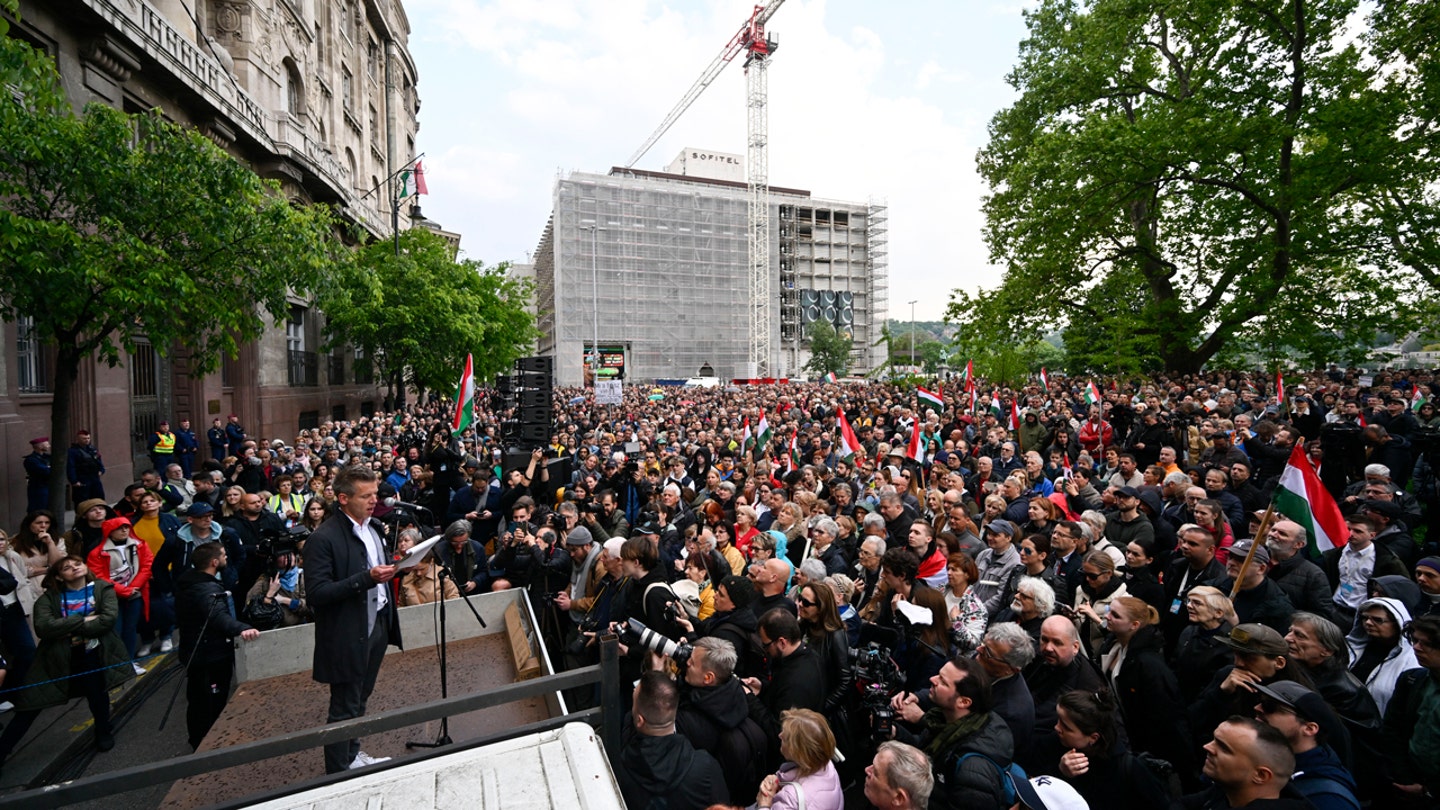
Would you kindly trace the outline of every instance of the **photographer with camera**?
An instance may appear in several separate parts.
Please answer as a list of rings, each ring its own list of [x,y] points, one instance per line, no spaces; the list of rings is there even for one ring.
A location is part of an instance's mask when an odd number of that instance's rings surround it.
[[[258,578],[264,573],[270,562],[265,550],[267,536],[277,536],[285,533],[284,523],[276,514],[265,509],[264,500],[261,494],[248,492],[242,497],[241,511],[228,521],[227,527],[235,532],[245,553],[238,562],[239,574],[232,592],[240,603]]]
[[[706,637],[695,641],[680,686],[680,701],[676,719],[676,731],[690,740],[695,749],[709,752],[720,763],[731,799],[752,796],[758,788],[763,773],[760,764],[769,746],[763,729],[749,716],[748,701],[740,680],[734,674],[738,656],[736,649],[729,641],[715,637]]]
[[[915,694],[902,693],[893,698],[892,707],[905,723],[896,727],[895,739],[920,748],[930,756],[935,780],[930,806],[937,808],[966,808],[970,810],[1008,810],[1011,804],[1006,798],[1004,769],[1009,767],[1015,749],[1009,725],[993,711],[990,678],[977,660],[958,656],[947,663],[931,681],[930,698],[934,705],[929,711],[922,710]]]
[[[630,525],[621,511],[615,491],[608,489],[601,489],[596,493],[593,505],[588,503],[580,507],[581,519],[594,539],[602,543],[612,537],[627,538],[630,533]]]
[[[490,475],[481,470],[470,477],[469,486],[461,488],[451,497],[445,517],[447,525],[459,520],[470,521],[470,533],[478,539],[493,537],[498,519],[498,494],[490,485]],[[488,536],[483,531],[487,526],[489,530]],[[490,500],[496,500],[495,504],[491,505]]]
[[[189,742],[193,749],[198,747],[228,702],[235,659],[233,641],[238,636],[249,642],[258,638],[259,630],[237,620],[233,614],[233,604],[222,583],[220,573],[227,565],[226,551],[218,542],[201,543],[189,556],[187,568],[177,581],[177,617],[180,639],[180,658],[187,671],[187,726]]]
[[[310,612],[305,600],[305,588],[298,545],[294,540],[273,540],[270,557],[272,561],[266,575],[259,578],[248,593],[245,604],[244,617],[250,624],[263,631],[283,627],[290,627],[310,621]]]

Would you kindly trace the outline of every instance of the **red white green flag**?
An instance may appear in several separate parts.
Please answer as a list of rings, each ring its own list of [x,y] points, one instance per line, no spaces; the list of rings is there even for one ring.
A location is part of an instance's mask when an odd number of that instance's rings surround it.
[[[1297,444],[1293,449],[1274,494],[1274,505],[1277,512],[1304,527],[1307,532],[1310,555],[1315,558],[1325,551],[1345,545],[1348,539],[1348,527],[1333,497],[1325,488],[1308,460],[1302,444]]]
[[[990,406],[988,407],[999,423],[1005,416],[1002,406],[1001,398],[998,389],[992,390]]]
[[[1410,403],[1410,409],[1417,413],[1423,405],[1431,400],[1422,394],[1418,384],[1414,386]]]
[[[461,433],[472,425],[474,420],[475,396],[475,389],[473,375],[473,355],[467,354],[465,367],[457,389],[455,411],[452,418],[452,435]]]
[[[842,459],[848,459],[861,452],[862,446],[848,421],[844,411],[837,411],[837,425],[839,433],[838,456]]]
[[[916,419],[912,428],[912,435],[907,449],[906,456],[923,466],[925,462],[925,447],[921,441],[922,425],[920,420]]]
[[[1101,396],[1099,391],[1093,380],[1088,382],[1084,395],[1084,399],[1087,405],[1098,405],[1101,401]]]
[[[1049,386],[1048,377],[1045,367],[1041,368],[1039,376],[1041,384],[1043,389],[1048,392]]]
[[[752,430],[749,418],[748,416],[744,418],[743,425],[741,445],[740,445],[742,453],[747,452],[753,440]]]
[[[967,361],[967,365],[964,371],[963,382],[968,391],[974,384],[973,359]]]
[[[756,428],[755,447],[757,455],[763,451],[771,438],[771,429],[764,412],[761,412]]]
[[[788,471],[793,471],[799,469],[801,465],[801,459],[799,458],[798,439],[798,429],[792,433],[787,455]]]
[[[926,407],[932,407],[939,413],[943,413],[944,409],[944,402],[941,393],[937,392],[932,392],[922,387],[917,387],[917,393],[922,413]]]
[[[1007,426],[1007,430],[1012,431],[1017,431],[1021,421],[1017,400],[1012,400],[1010,406]]]
[[[1277,404],[1283,406],[1286,401],[1286,397],[1283,372],[1277,368],[1275,382],[1275,387],[1277,400]]]

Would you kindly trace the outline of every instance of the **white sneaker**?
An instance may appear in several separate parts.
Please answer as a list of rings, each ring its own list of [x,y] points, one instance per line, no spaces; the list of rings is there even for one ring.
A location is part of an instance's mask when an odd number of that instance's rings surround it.
[[[135,656],[137,658],[144,658],[150,654],[154,642],[150,643],[141,644],[137,649]]]
[[[159,650],[160,653],[170,653],[174,648],[173,641],[167,637],[161,643]]]
[[[361,750],[357,755],[347,769],[357,769],[372,765],[389,761],[391,757],[372,757]]]
[[[9,701],[0,702],[0,713],[9,712],[15,708],[13,703]]]
[[[132,664],[134,672],[137,676],[146,674],[147,670],[142,666],[138,663]]]

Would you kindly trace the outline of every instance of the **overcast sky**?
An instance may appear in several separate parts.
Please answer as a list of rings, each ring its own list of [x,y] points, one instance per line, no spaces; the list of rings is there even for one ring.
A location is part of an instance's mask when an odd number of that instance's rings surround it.
[[[602,172],[627,161],[750,15],[751,0],[404,0],[413,31],[409,45],[420,72],[420,139],[430,196],[422,200],[426,216],[461,234],[464,255],[487,262],[524,261],[535,248],[551,208],[556,175],[573,170]],[[1022,0],[787,0],[768,25],[780,46],[769,68],[770,183],[809,190],[817,197],[850,201],[886,201],[890,208],[890,316],[907,321],[912,299],[920,320],[940,318],[952,289],[992,286],[1000,279],[982,239],[981,185],[974,156],[985,141],[987,122],[1015,97],[1005,80],[1023,36]],[[660,170],[686,146],[745,153],[745,78],[737,58],[636,167]]]

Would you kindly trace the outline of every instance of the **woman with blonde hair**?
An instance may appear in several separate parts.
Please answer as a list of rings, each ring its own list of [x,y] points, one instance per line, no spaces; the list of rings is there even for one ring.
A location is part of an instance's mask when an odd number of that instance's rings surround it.
[[[781,810],[842,810],[845,804],[839,777],[832,762],[836,747],[835,738],[825,719],[820,713],[807,709],[789,709],[781,715],[780,750],[785,761],[777,773],[768,776],[762,781],[755,803],[750,808],[776,808]]]
[[[1101,671],[1108,681],[1121,706],[1130,745],[1133,751],[1147,753],[1170,762],[1177,772],[1186,773],[1191,769],[1190,737],[1186,722],[1186,706],[1181,697],[1177,679],[1163,658],[1164,638],[1158,627],[1160,616],[1155,608],[1137,597],[1123,596],[1112,600],[1105,620],[1111,639],[1099,656]],[[1166,723],[1155,722],[1155,718],[1168,718]]]
[[[1229,619],[1233,611],[1232,601],[1222,591],[1211,586],[1195,586],[1186,593],[1184,606],[1189,622],[1179,636],[1171,660],[1183,698],[1189,703],[1194,701],[1219,669],[1232,662],[1235,651],[1225,643],[1233,624]]]

